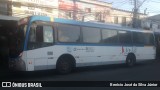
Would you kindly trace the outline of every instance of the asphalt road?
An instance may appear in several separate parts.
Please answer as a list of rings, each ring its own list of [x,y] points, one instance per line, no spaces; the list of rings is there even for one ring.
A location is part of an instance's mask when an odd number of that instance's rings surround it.
[[[26,72],[12,73],[6,72],[2,70],[0,72],[0,80],[2,81],[6,80],[13,81],[34,81],[160,81],[160,59],[159,61],[153,60],[155,61],[147,61],[138,63],[136,66],[129,68],[122,64],[123,65],[110,65],[100,66],[88,67],[78,68],[73,72],[69,74],[65,75],[60,75],[55,72],[55,70],[40,71],[32,72]]]

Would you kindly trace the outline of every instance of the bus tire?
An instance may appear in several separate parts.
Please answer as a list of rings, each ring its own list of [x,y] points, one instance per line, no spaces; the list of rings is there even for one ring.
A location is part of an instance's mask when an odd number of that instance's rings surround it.
[[[126,65],[129,67],[133,67],[134,66],[136,62],[136,58],[134,54],[128,54],[127,58],[126,59]]]
[[[74,66],[74,63],[72,59],[67,57],[60,57],[57,63],[56,68],[56,69],[59,74],[65,74],[69,73],[73,70]]]

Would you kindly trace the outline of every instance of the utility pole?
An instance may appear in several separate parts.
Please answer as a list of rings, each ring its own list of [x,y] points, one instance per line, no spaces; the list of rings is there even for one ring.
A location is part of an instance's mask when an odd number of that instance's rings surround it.
[[[138,1],[136,0],[134,0],[134,9],[133,16],[133,20],[132,24],[133,28],[137,28],[137,19],[138,21],[137,17],[138,9],[137,7],[138,3],[137,5]]]
[[[76,0],[73,0],[73,6],[74,4],[73,9],[73,20],[77,20],[76,19],[77,9],[76,11],[77,7],[76,4]]]
[[[137,22],[139,19],[139,14],[138,13],[139,9],[143,4],[146,0],[143,0],[143,2],[139,4],[138,1],[139,0],[134,0],[134,8],[133,17],[132,24],[133,28],[138,28],[138,22]]]

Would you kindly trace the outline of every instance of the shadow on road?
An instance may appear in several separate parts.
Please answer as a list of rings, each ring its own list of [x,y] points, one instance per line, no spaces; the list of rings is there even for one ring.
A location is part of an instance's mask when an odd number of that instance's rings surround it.
[[[9,81],[7,80],[11,81],[14,80],[12,81],[19,80],[29,80],[37,78],[46,77],[55,76],[59,76],[56,72],[56,70],[50,70],[40,71],[24,72],[10,72],[4,69],[0,71],[0,80],[3,81]],[[97,66],[93,66],[87,67],[75,68],[77,69],[73,71],[75,72],[69,73],[71,74],[89,72],[105,71],[111,71],[124,69],[137,68],[143,67],[149,65],[156,64],[160,64],[160,61],[147,61],[143,62],[140,62],[138,63],[133,67],[126,68],[128,67],[124,64],[116,65],[109,65]]]
[[[83,67],[77,68],[75,72],[78,73],[79,72],[83,72],[88,71],[86,72],[99,71],[106,71],[107,70],[108,71],[113,70],[124,69],[137,68],[142,67],[148,65],[157,64],[155,63],[160,63],[160,61],[153,60],[155,61],[151,60],[153,61],[143,61],[136,63],[136,65],[132,67],[127,67],[126,64],[116,64],[108,65],[94,66]]]

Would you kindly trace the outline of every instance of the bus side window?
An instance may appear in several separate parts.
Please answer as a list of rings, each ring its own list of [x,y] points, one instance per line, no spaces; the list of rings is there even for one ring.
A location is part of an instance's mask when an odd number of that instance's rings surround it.
[[[130,44],[128,45],[132,44],[131,32],[129,31],[119,31],[119,42],[122,44]]]
[[[149,33],[135,32],[133,32],[133,42],[134,44],[145,45],[154,45],[154,39],[153,34]]]
[[[101,32],[99,28],[83,27],[82,28],[82,33],[83,39],[83,43],[101,43]]]
[[[146,45],[154,45],[154,38],[152,33],[147,33],[144,35],[146,40]]]
[[[62,24],[58,24],[58,41],[61,42],[65,43],[63,42],[68,43],[78,43],[80,40],[80,27],[78,26],[70,25]]]
[[[118,42],[118,34],[116,30],[111,30],[107,29],[109,30],[105,29],[103,30],[102,31],[102,42],[108,44],[117,44]]]

